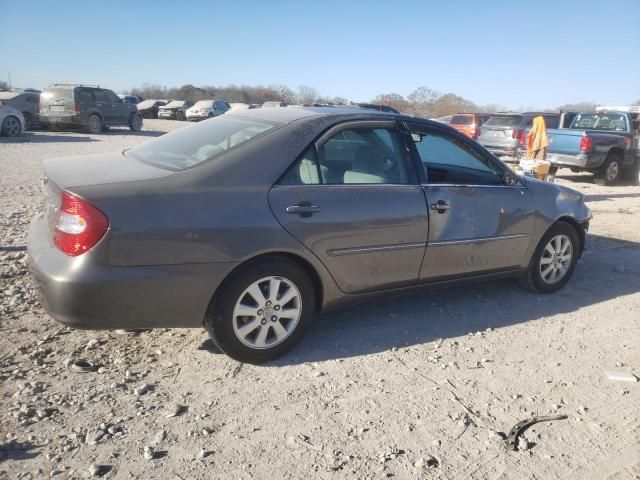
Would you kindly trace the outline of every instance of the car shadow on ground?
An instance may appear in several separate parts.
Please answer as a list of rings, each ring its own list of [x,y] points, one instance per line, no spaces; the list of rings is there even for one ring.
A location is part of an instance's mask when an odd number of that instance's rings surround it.
[[[71,134],[71,132],[56,132],[56,134],[25,132],[22,136],[10,138],[4,137],[0,137],[0,143],[83,143],[101,141],[87,135],[85,136],[77,136],[77,134]]]
[[[502,280],[461,287],[428,291],[424,293],[385,299],[324,314],[319,317],[309,333],[293,351],[267,366],[279,366],[322,361],[379,353],[394,348],[410,347],[438,340],[458,337],[492,328],[496,329],[576,311],[587,306],[640,292],[640,243],[618,240],[606,237],[590,236],[587,249],[578,264],[573,277],[565,287],[555,294],[541,295],[520,289],[514,280]]]
[[[593,184],[595,183],[593,174],[584,173],[586,174],[566,174],[562,175],[560,174],[556,175],[556,178],[568,181],[574,183],[578,184],[583,183]],[[612,187],[619,186],[637,186],[637,183],[622,178]]]

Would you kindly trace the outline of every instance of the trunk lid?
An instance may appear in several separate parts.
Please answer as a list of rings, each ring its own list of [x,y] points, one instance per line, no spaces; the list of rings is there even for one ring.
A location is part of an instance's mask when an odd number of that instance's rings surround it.
[[[560,129],[547,129],[547,137],[549,144],[547,148],[547,153],[554,153],[572,155],[580,154],[580,146],[581,140],[585,132],[582,130]]]

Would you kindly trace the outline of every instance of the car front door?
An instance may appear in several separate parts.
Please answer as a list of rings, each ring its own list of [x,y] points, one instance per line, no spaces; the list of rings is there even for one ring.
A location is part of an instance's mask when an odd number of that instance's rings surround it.
[[[507,168],[472,142],[461,135],[439,127],[417,123],[409,125],[413,139],[422,182],[429,209],[429,232],[426,252],[420,275],[421,282],[516,269],[525,262],[531,239],[535,210],[530,193]],[[510,178],[514,184],[505,184],[505,178]]]
[[[348,293],[354,293],[415,284],[418,278],[428,232],[428,219],[425,198],[409,156],[406,140],[396,122],[348,122],[332,129],[307,149],[270,191],[269,200],[273,213],[286,230],[303,244],[327,267],[341,290]]]
[[[119,97],[113,92],[109,90],[104,90],[111,104],[111,112],[112,118],[111,123],[116,124],[124,124],[128,123],[128,111],[127,106],[120,97]]]

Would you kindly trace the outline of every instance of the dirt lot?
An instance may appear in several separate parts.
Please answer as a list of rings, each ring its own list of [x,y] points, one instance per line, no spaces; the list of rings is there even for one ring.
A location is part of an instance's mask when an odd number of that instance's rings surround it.
[[[510,280],[391,299],[323,315],[301,345],[285,358],[264,366],[241,365],[215,352],[203,330],[156,330],[135,335],[71,330],[50,319],[37,304],[25,267],[25,253],[4,248],[24,245],[29,220],[38,210],[43,158],[114,150],[139,143],[185,124],[168,121],[147,121],[141,135],[115,129],[102,135],[36,132],[15,140],[0,139],[0,361],[0,478],[82,478],[92,474],[106,478],[229,479],[371,478],[504,479],[640,479],[640,384],[608,381],[605,370],[640,373],[640,186],[599,187],[589,177],[562,170],[558,181],[586,193],[594,215],[587,248],[568,287],[553,296],[538,296],[521,290]],[[567,414],[567,420],[540,423],[527,430],[519,451],[507,451],[502,436],[518,421],[534,415]],[[68,359],[88,359],[101,369],[83,374],[68,368]]]

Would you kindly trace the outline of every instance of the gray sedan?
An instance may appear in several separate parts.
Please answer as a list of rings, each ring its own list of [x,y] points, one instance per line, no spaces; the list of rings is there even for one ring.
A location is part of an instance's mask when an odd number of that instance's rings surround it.
[[[517,176],[486,150],[450,127],[436,122],[363,109],[314,107],[247,110],[216,117],[121,152],[45,160],[44,211],[31,222],[28,246],[32,272],[50,315],[73,327],[95,329],[174,327],[205,327],[218,347],[236,360],[257,363],[274,359],[291,349],[309,328],[317,312],[350,303],[431,286],[514,277],[531,290],[542,293],[555,292],[567,283],[583,250],[591,213],[581,193],[553,184]]]

